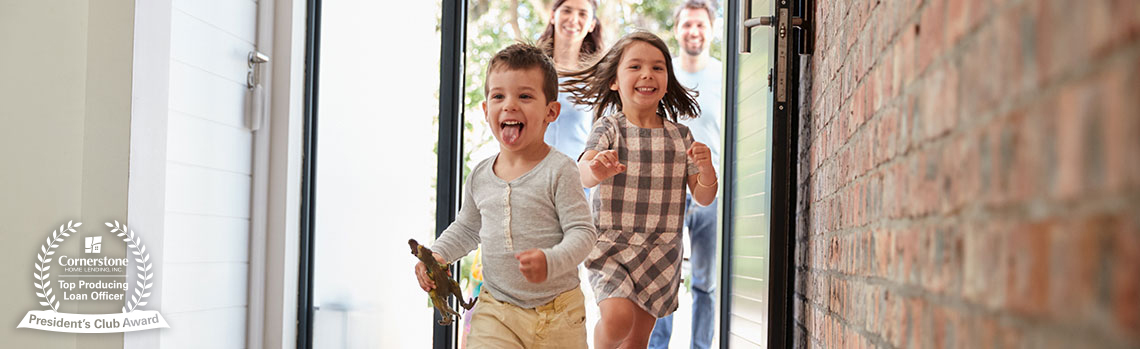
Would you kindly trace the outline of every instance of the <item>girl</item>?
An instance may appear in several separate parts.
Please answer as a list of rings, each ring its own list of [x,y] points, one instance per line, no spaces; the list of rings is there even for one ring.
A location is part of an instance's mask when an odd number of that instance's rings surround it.
[[[590,60],[602,50],[603,41],[601,26],[596,16],[598,0],[555,0],[549,17],[548,25],[540,38],[540,46],[545,54],[551,57],[558,71],[575,71],[581,69],[586,61]],[[561,109],[558,119],[548,125],[544,139],[546,143],[573,159],[578,159],[585,147],[585,143],[592,123],[588,106],[572,104],[567,93],[559,93],[558,99]],[[559,78],[560,82],[564,82],[566,78]]]
[[[676,80],[667,47],[661,39],[650,33],[638,32],[622,37],[596,65],[574,73],[564,85],[577,103],[595,105],[595,123],[579,165],[583,187],[596,187],[592,196],[592,214],[600,236],[591,253],[585,261],[601,312],[601,319],[595,327],[594,348],[645,347],[656,319],[671,313],[677,308],[682,251],[681,232],[685,207],[685,190],[689,189],[694,200],[704,207],[714,200],[718,184],[709,148],[693,139],[688,127],[675,123],[678,117],[690,118],[700,114],[693,93]]]

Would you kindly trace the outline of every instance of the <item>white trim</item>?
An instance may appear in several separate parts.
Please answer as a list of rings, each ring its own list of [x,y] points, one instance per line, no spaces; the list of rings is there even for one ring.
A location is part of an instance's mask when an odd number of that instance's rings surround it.
[[[254,166],[261,166],[263,160],[268,167],[267,176],[265,224],[266,233],[263,240],[251,241],[251,245],[264,244],[263,333],[250,333],[250,336],[262,335],[261,348],[296,348],[297,297],[299,268],[301,173],[304,108],[304,76],[306,27],[306,2],[302,0],[259,0],[271,4],[273,19],[271,61],[269,66],[270,116],[263,132],[259,131],[255,142],[268,142],[267,156],[257,158]]]
[[[167,123],[169,115],[169,75],[170,69],[172,0],[135,1],[134,24],[134,39],[131,96],[130,147],[127,211],[127,221],[132,229],[146,233],[146,245],[153,251],[162,251],[164,247]],[[124,333],[123,348],[161,348],[161,331],[137,331]],[[163,273],[155,271],[154,285],[147,309],[162,311],[163,307]],[[161,270],[164,258],[163,253],[153,253],[151,262]]]
[[[247,293],[246,348],[263,348],[265,332],[266,260],[266,244],[269,198],[269,184],[270,126],[268,122],[259,130],[253,132],[252,180],[248,282]],[[256,49],[260,52],[273,54],[274,1],[262,0],[257,5]],[[273,74],[266,74],[261,82],[268,93],[272,93]],[[271,72],[275,57],[270,56],[270,60],[261,72]],[[272,113],[271,104],[265,107]],[[271,98],[265,103],[271,103]]]

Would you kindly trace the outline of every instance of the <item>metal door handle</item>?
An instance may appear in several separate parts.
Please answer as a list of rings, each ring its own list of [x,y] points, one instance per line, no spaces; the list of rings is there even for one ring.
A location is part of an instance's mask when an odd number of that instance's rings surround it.
[[[267,116],[268,106],[268,93],[262,85],[261,78],[263,63],[269,62],[269,57],[261,52],[253,51],[248,54],[247,63],[247,98],[246,103],[247,125],[250,131],[257,131],[265,124]]]
[[[751,39],[751,28],[759,26],[774,26],[776,21],[774,16],[752,17],[752,0],[741,0],[741,10],[742,18],[746,18],[742,22],[740,36],[740,53],[750,53]]]

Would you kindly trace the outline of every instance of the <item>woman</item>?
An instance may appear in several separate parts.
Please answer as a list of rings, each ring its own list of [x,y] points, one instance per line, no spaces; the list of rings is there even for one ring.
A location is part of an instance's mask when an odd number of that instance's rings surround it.
[[[540,45],[546,54],[552,58],[559,71],[576,71],[603,50],[602,28],[596,17],[597,0],[556,0],[550,15],[548,26],[540,38]],[[558,119],[549,125],[544,138],[545,142],[576,161],[585,148],[585,142],[592,125],[592,116],[588,106],[577,106],[570,102],[567,93],[559,93],[558,100],[562,107]]]

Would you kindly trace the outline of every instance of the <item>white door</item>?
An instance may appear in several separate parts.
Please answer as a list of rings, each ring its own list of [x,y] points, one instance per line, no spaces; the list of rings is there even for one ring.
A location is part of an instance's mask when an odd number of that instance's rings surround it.
[[[246,346],[247,292],[248,287],[251,203],[254,134],[248,126],[245,106],[247,95],[247,57],[257,42],[257,2],[252,0],[173,0],[171,17],[169,117],[167,127],[164,268],[162,313],[173,326],[160,334],[163,348],[241,348]]]

